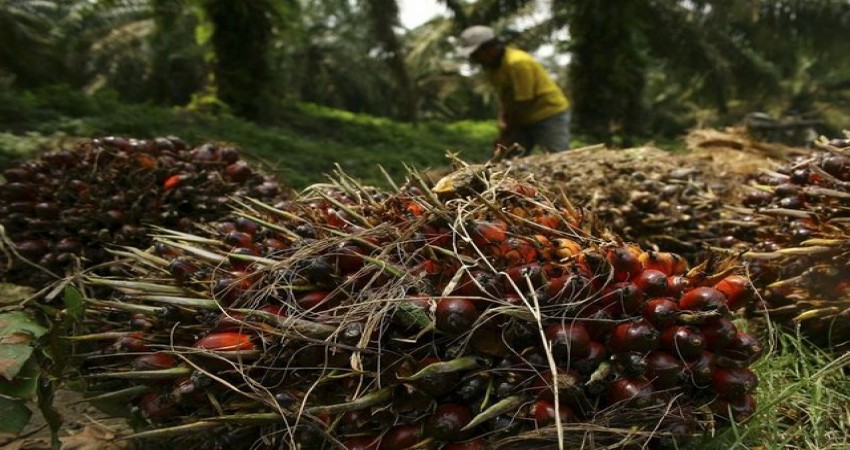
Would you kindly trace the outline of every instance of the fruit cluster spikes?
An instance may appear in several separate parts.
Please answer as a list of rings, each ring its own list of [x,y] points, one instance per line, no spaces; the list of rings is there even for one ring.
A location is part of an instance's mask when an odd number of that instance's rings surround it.
[[[0,184],[0,221],[17,257],[9,264],[5,259],[0,265],[0,271],[6,281],[39,288],[73,268],[76,259],[81,258],[84,269],[112,260],[107,248],[116,245],[143,247],[150,243],[148,226],[160,226],[187,231],[198,223],[220,219],[230,213],[228,196],[245,195],[273,203],[283,190],[276,181],[254,169],[241,158],[239,150],[229,145],[209,143],[191,149],[179,138],[167,137],[145,140],[108,137],[82,141],[73,149],[46,153],[35,159],[4,170],[5,183]],[[33,270],[34,265],[46,270]]]
[[[88,327],[98,333],[74,338],[82,342],[107,341],[87,358],[85,372],[91,387],[109,398],[125,398],[150,427],[141,436],[173,436],[174,429],[218,429],[195,439],[242,436],[228,447],[389,449],[420,448],[466,449],[493,448],[511,439],[582,439],[593,428],[594,442],[614,445],[641,428],[647,441],[683,441],[707,429],[715,421],[742,420],[753,412],[757,376],[748,368],[762,353],[758,341],[731,322],[728,309],[748,302],[752,292],[738,275],[689,272],[682,257],[615,241],[604,241],[583,230],[582,218],[526,182],[485,177],[475,195],[442,197],[410,185],[391,195],[340,180],[336,187],[316,186],[294,200],[275,206],[242,203],[237,220],[221,222],[204,235],[162,232],[151,252],[138,254],[131,279],[90,278],[89,286],[111,286],[115,297],[90,301]]]
[[[741,203],[744,207],[735,209],[728,222],[728,237],[721,243],[722,247],[739,249],[753,281],[763,295],[766,305],[753,305],[757,314],[766,308],[774,320],[795,326],[799,324],[807,336],[823,345],[837,345],[850,342],[850,255],[847,248],[850,241],[849,212],[850,199],[850,139],[834,139],[822,144],[820,150],[811,156],[798,158],[772,171],[763,171],[749,178]]]

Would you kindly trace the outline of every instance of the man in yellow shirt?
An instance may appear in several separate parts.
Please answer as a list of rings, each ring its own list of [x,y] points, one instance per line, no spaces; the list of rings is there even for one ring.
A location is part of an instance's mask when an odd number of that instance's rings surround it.
[[[521,50],[507,46],[497,38],[493,30],[485,26],[472,26],[463,31],[459,38],[459,53],[482,66],[491,83],[496,89],[499,100],[498,122],[500,133],[497,143],[506,146],[516,143],[522,147],[523,155],[527,155],[537,145],[550,152],[569,150],[570,104],[562,90],[550,77],[543,66],[529,54]]]

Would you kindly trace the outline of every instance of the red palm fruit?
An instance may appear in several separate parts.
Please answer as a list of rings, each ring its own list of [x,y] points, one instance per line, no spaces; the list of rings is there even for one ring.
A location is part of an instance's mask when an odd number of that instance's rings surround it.
[[[240,160],[228,165],[224,170],[224,178],[232,182],[239,183],[246,182],[253,173],[253,171],[247,162]]]
[[[145,394],[140,398],[138,406],[141,413],[144,418],[155,421],[174,417],[179,413],[173,400],[167,395],[154,392],[150,392]]]
[[[219,148],[218,153],[219,158],[226,163],[231,164],[237,162],[240,158],[239,151],[237,148],[229,146]]]
[[[556,423],[556,417],[560,417],[561,423],[568,423],[577,421],[578,417],[570,406],[563,404],[559,404],[557,414],[554,402],[547,400],[536,400],[531,407],[531,413],[537,426],[542,428]]]
[[[738,365],[746,366],[751,364],[761,356],[762,352],[762,348],[758,340],[753,336],[744,332],[738,332],[734,340],[725,348],[718,353],[725,360],[730,360],[731,363]]]
[[[296,297],[296,303],[301,310],[308,310],[316,312],[322,312],[327,311],[338,305],[338,303],[328,291],[322,291],[316,290],[298,294]]]
[[[642,376],[645,374],[647,366],[646,353],[633,351],[629,352],[614,354],[611,360],[614,366],[616,373],[623,377],[635,377]]]
[[[226,314],[222,314],[217,318],[215,323],[210,331],[211,333],[230,332],[238,332],[244,330],[246,327],[245,319],[246,319],[245,315],[241,313],[231,312]]]
[[[639,352],[648,352],[655,349],[658,345],[659,337],[659,332],[647,320],[640,318],[617,326],[612,333],[609,339],[608,346],[614,353],[622,353],[634,351]]]
[[[252,235],[256,234],[260,227],[258,223],[248,218],[244,217],[238,217],[234,223],[236,230],[242,232]]]
[[[236,230],[235,223],[231,221],[222,221],[217,224],[215,229],[217,234],[222,235],[226,235],[231,232]]]
[[[716,367],[713,372],[711,386],[714,391],[719,395],[724,398],[733,400],[742,398],[744,395],[752,393],[758,385],[758,378],[749,368],[728,368]]]
[[[715,363],[717,359],[714,353],[707,351],[702,351],[697,357],[687,363],[687,373],[691,383],[692,384],[697,387],[707,387],[711,382],[714,369],[716,365]]]
[[[245,271],[250,269],[250,267],[255,263],[246,257],[256,257],[260,256],[259,250],[253,246],[247,247],[235,247],[228,255],[228,261],[232,269],[236,271]]]
[[[285,306],[281,305],[266,304],[258,308],[259,311],[261,311],[272,314],[282,317],[286,317],[288,314]]]
[[[450,443],[443,447],[443,450],[484,450],[488,447],[486,441],[482,438],[476,438],[466,441],[462,442]]]
[[[159,370],[171,368],[176,365],[176,360],[169,354],[162,352],[157,352],[155,353],[140,355],[133,359],[132,364],[134,370],[142,371],[155,370]]]
[[[669,298],[653,298],[646,303],[642,311],[642,316],[660,330],[675,324],[680,312],[679,308],[676,302]]]
[[[533,243],[538,253],[540,259],[544,261],[552,261],[554,254],[554,248],[552,243],[549,238],[545,236],[540,234],[533,235]]]
[[[345,274],[355,272],[359,270],[364,266],[365,262],[362,256],[367,252],[361,247],[351,243],[343,243],[330,253],[332,264],[340,274]]]
[[[56,243],[54,250],[59,253],[73,253],[75,254],[81,250],[82,246],[81,242],[79,239],[72,237],[65,237]]]
[[[557,304],[568,303],[575,300],[580,295],[586,295],[590,287],[590,281],[582,275],[569,274],[551,278],[537,291],[538,298],[542,303],[549,304]]]
[[[537,251],[534,245],[526,240],[515,237],[511,237],[504,240],[500,243],[498,252],[505,261],[508,266],[512,266],[531,263],[537,260],[538,256]]]
[[[463,438],[467,433],[460,431],[472,420],[472,415],[468,406],[456,403],[447,403],[439,405],[431,415],[426,419],[425,428],[427,435],[435,438],[439,440],[458,440]]]
[[[139,332],[135,332],[121,337],[116,341],[115,346],[119,351],[138,352],[144,352],[149,350],[148,342],[144,337],[143,333]]]
[[[688,326],[675,325],[667,328],[662,332],[659,343],[661,348],[685,360],[690,360],[699,355],[706,347],[706,341],[698,329]]]
[[[634,283],[629,281],[614,283],[605,287],[598,303],[615,318],[621,315],[632,316],[642,309],[646,297],[643,291]]]
[[[513,284],[509,283],[506,287],[508,293],[513,292],[515,286],[521,292],[526,292],[529,288],[529,280],[531,283],[531,289],[534,290],[544,285],[547,281],[542,267],[536,263],[532,263],[519,266],[515,266],[508,268],[506,272],[507,276]]]
[[[33,211],[38,218],[47,219],[55,219],[59,218],[60,214],[60,207],[58,203],[54,202],[41,202],[34,205]]]
[[[436,321],[436,328],[450,335],[456,336],[471,330],[479,316],[479,313],[474,302],[468,299],[452,297],[446,297],[438,300],[435,313]]]
[[[588,344],[588,354],[583,358],[571,362],[571,367],[575,368],[580,373],[584,375],[589,375],[603,362],[607,359],[608,355],[607,348],[600,342],[592,340]]]
[[[687,261],[679,255],[673,253],[665,252],[648,251],[640,254],[639,259],[643,265],[644,269],[656,270],[660,271],[669,276],[683,274],[687,269]]]
[[[632,247],[623,246],[610,249],[607,253],[607,258],[614,271],[614,280],[620,282],[634,279],[643,270],[643,266],[639,258],[640,253]]]
[[[436,246],[443,246],[449,244],[451,240],[449,231],[427,223],[420,225],[419,231],[424,235],[426,243]]]
[[[23,257],[30,258],[40,258],[48,252],[49,242],[42,239],[37,239],[33,240],[27,240],[16,243],[16,249]]]
[[[722,398],[715,399],[710,405],[713,414],[719,419],[728,421],[730,419],[735,422],[741,422],[754,414],[756,410],[756,401],[753,395],[744,395],[743,397],[731,400]]]
[[[632,406],[639,408],[648,406],[652,404],[654,391],[652,383],[644,377],[637,377],[635,378],[621,378],[613,382],[609,385],[607,398],[610,404],[621,403],[627,403]]]
[[[350,438],[343,442],[343,447],[347,450],[378,450],[380,441],[380,438],[377,436],[361,436]]]
[[[700,330],[705,338],[707,344],[707,348],[715,352],[725,349],[734,342],[737,336],[738,332],[736,327],[732,321],[726,318],[717,318],[706,323],[700,326]]]
[[[587,357],[590,351],[589,345],[592,340],[586,328],[582,323],[558,323],[548,326],[545,330],[546,339],[550,342],[552,353],[557,362],[560,360],[567,360],[571,361]]]
[[[703,286],[695,288],[685,293],[679,300],[679,306],[682,310],[699,311],[726,311],[726,296],[717,289]]]
[[[738,309],[744,306],[754,298],[755,290],[751,282],[745,277],[738,275],[729,275],[715,284],[714,288],[725,295],[728,308],[733,311]]]
[[[194,345],[194,347],[207,350],[226,351],[251,350],[256,348],[249,335],[237,332],[223,332],[210,334],[198,340]]]
[[[668,292],[667,274],[658,270],[652,269],[645,269],[635,278],[634,283],[644,292],[647,297],[659,297],[664,295]]]
[[[247,233],[235,230],[228,233],[223,239],[224,243],[232,247],[237,247],[246,248],[251,246],[253,242],[253,236]]]
[[[411,424],[402,424],[394,426],[387,431],[382,438],[380,443],[379,450],[403,450],[408,449],[416,445],[422,439],[422,426],[416,422]]]
[[[680,358],[675,357],[669,353],[664,351],[657,350],[649,353],[646,357],[646,375],[648,379],[652,381],[653,385],[661,389],[669,389],[678,386],[683,380],[685,376],[685,366]]]
[[[264,256],[268,256],[270,253],[274,252],[287,249],[289,246],[287,242],[283,240],[275,238],[268,238],[264,239],[262,243],[265,248]]]
[[[678,298],[685,292],[693,287],[692,280],[685,276],[675,275],[673,276],[669,276],[667,283],[668,287],[666,295],[671,297]]]
[[[564,238],[551,239],[555,249],[555,256],[560,260],[577,256],[582,252],[582,246],[578,242]]]
[[[464,273],[460,279],[456,288],[452,293],[453,295],[473,297],[479,297],[496,298],[500,297],[501,287],[502,282],[499,275],[490,271],[474,269]],[[486,306],[486,301],[481,303]]]
[[[498,221],[475,221],[472,225],[471,236],[474,246],[481,248],[491,244],[499,245],[505,240],[507,227],[505,223],[497,220]]]

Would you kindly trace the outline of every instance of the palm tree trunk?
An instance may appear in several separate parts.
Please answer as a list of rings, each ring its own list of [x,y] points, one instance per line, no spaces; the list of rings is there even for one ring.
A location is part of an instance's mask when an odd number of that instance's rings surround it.
[[[574,114],[574,128],[577,133],[589,136],[596,140],[607,141],[617,135],[628,136],[641,134],[645,109],[642,102],[647,64],[646,58],[640,51],[645,47],[640,43],[641,27],[639,9],[646,6],[639,0],[608,0],[604,2],[593,0],[581,0],[574,3],[569,25],[573,41],[573,58],[570,69]]]
[[[399,21],[399,10],[396,0],[366,0],[365,4],[368,9],[369,14],[371,31],[387,58],[387,63],[397,84],[402,104],[400,111],[400,118],[405,121],[416,122],[418,119],[417,94],[404,60],[404,52],[401,44],[394,30]]]

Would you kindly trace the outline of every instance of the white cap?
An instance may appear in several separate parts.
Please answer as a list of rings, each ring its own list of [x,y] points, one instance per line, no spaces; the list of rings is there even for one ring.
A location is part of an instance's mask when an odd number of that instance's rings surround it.
[[[476,25],[466,29],[459,35],[459,44],[458,53],[464,57],[468,57],[478,49],[481,45],[490,41],[496,38],[495,33],[492,28],[486,26]]]

